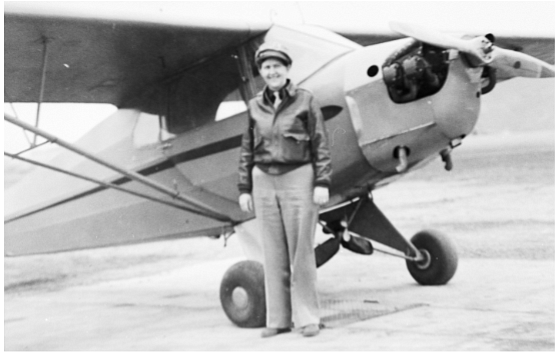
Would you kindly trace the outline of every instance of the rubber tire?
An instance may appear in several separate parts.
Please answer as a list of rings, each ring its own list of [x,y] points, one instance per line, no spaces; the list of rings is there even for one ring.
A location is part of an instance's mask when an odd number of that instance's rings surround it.
[[[451,240],[445,235],[440,232],[433,230],[424,230],[414,235],[411,241],[417,249],[427,251],[430,255],[430,265],[425,268],[418,267],[418,263],[407,260],[407,267],[412,277],[421,285],[444,285],[453,277],[456,271],[458,263],[458,258],[455,246]]]
[[[248,327],[252,328],[259,327],[264,327],[266,323],[266,308],[265,295],[264,274],[263,265],[255,261],[247,260],[236,263],[227,270],[221,282],[220,289],[220,299],[224,312],[233,323],[240,327]],[[233,299],[233,291],[238,287],[244,289],[247,294],[247,303],[245,307],[241,307],[236,304]]]

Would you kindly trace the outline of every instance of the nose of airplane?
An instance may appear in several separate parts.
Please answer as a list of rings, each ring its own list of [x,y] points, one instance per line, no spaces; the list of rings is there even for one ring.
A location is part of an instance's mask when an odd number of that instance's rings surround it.
[[[402,47],[418,53],[421,48],[417,48],[410,38],[403,40],[364,48],[351,53],[345,63],[345,95],[351,118],[357,134],[359,146],[366,158],[373,167],[384,172],[399,172],[443,150],[453,140],[462,138],[471,132],[478,117],[480,105],[480,77],[481,71],[469,69],[456,56],[440,63],[443,69],[440,83],[426,92],[411,92],[408,88],[405,96],[392,94],[398,86],[391,88],[391,80],[387,82],[389,72],[383,71],[390,57]],[[400,63],[406,66],[402,70],[404,76],[398,76],[404,80],[412,68],[419,69],[415,58],[407,54],[407,61]],[[400,159],[401,155],[406,156],[405,164]],[[405,80],[405,84],[410,88],[412,83]]]
[[[466,136],[471,133],[477,121],[479,115],[481,103],[481,85],[480,78],[482,71],[480,68],[474,69],[466,67],[460,58],[451,62],[447,79],[442,89],[436,94],[428,98],[428,103],[432,108],[435,123],[439,129],[447,138],[452,139],[460,138]]]

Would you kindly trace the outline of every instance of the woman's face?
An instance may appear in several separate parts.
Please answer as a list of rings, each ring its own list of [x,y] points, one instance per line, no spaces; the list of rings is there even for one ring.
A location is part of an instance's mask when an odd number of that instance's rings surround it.
[[[286,83],[290,67],[283,64],[283,62],[277,59],[271,58],[264,60],[259,70],[260,74],[269,88],[276,91],[282,88]]]

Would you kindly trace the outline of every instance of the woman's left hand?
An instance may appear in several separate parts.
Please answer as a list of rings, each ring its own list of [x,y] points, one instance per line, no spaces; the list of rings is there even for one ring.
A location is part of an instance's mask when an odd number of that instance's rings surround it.
[[[313,202],[318,205],[323,205],[329,201],[329,192],[328,188],[320,186],[316,186],[314,189]]]

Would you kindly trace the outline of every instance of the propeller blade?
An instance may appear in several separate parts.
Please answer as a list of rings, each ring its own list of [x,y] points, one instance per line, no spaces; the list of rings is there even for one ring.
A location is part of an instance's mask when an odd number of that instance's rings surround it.
[[[414,24],[394,22],[390,22],[390,28],[399,33],[416,39],[423,42],[436,46],[448,49],[454,49],[472,56],[477,60],[474,62],[477,66],[480,65],[489,64],[492,60],[491,52],[493,48],[492,42],[484,36],[480,36],[472,39],[467,40],[451,36],[429,28]]]
[[[463,39],[454,37],[429,28],[414,24],[394,22],[390,22],[391,29],[399,33],[432,45],[448,49],[455,49],[470,56],[471,61],[473,65],[478,66],[488,65],[496,69],[498,78],[502,80],[517,77],[544,78],[551,77],[555,77],[555,66],[549,64],[529,55],[522,53],[497,47],[485,36],[480,36],[470,39]]]
[[[464,40],[454,37],[446,35],[438,31],[418,25],[414,24],[395,22],[393,21],[389,23],[392,30],[404,35],[411,37],[423,42],[436,46],[448,49],[455,49],[461,51],[466,50],[466,44]]]
[[[555,77],[555,66],[549,64],[543,61],[529,55],[511,50],[503,49],[495,46],[492,53],[493,61],[488,65],[498,70],[497,71],[497,76],[501,79],[506,79],[516,77],[543,78]]]

